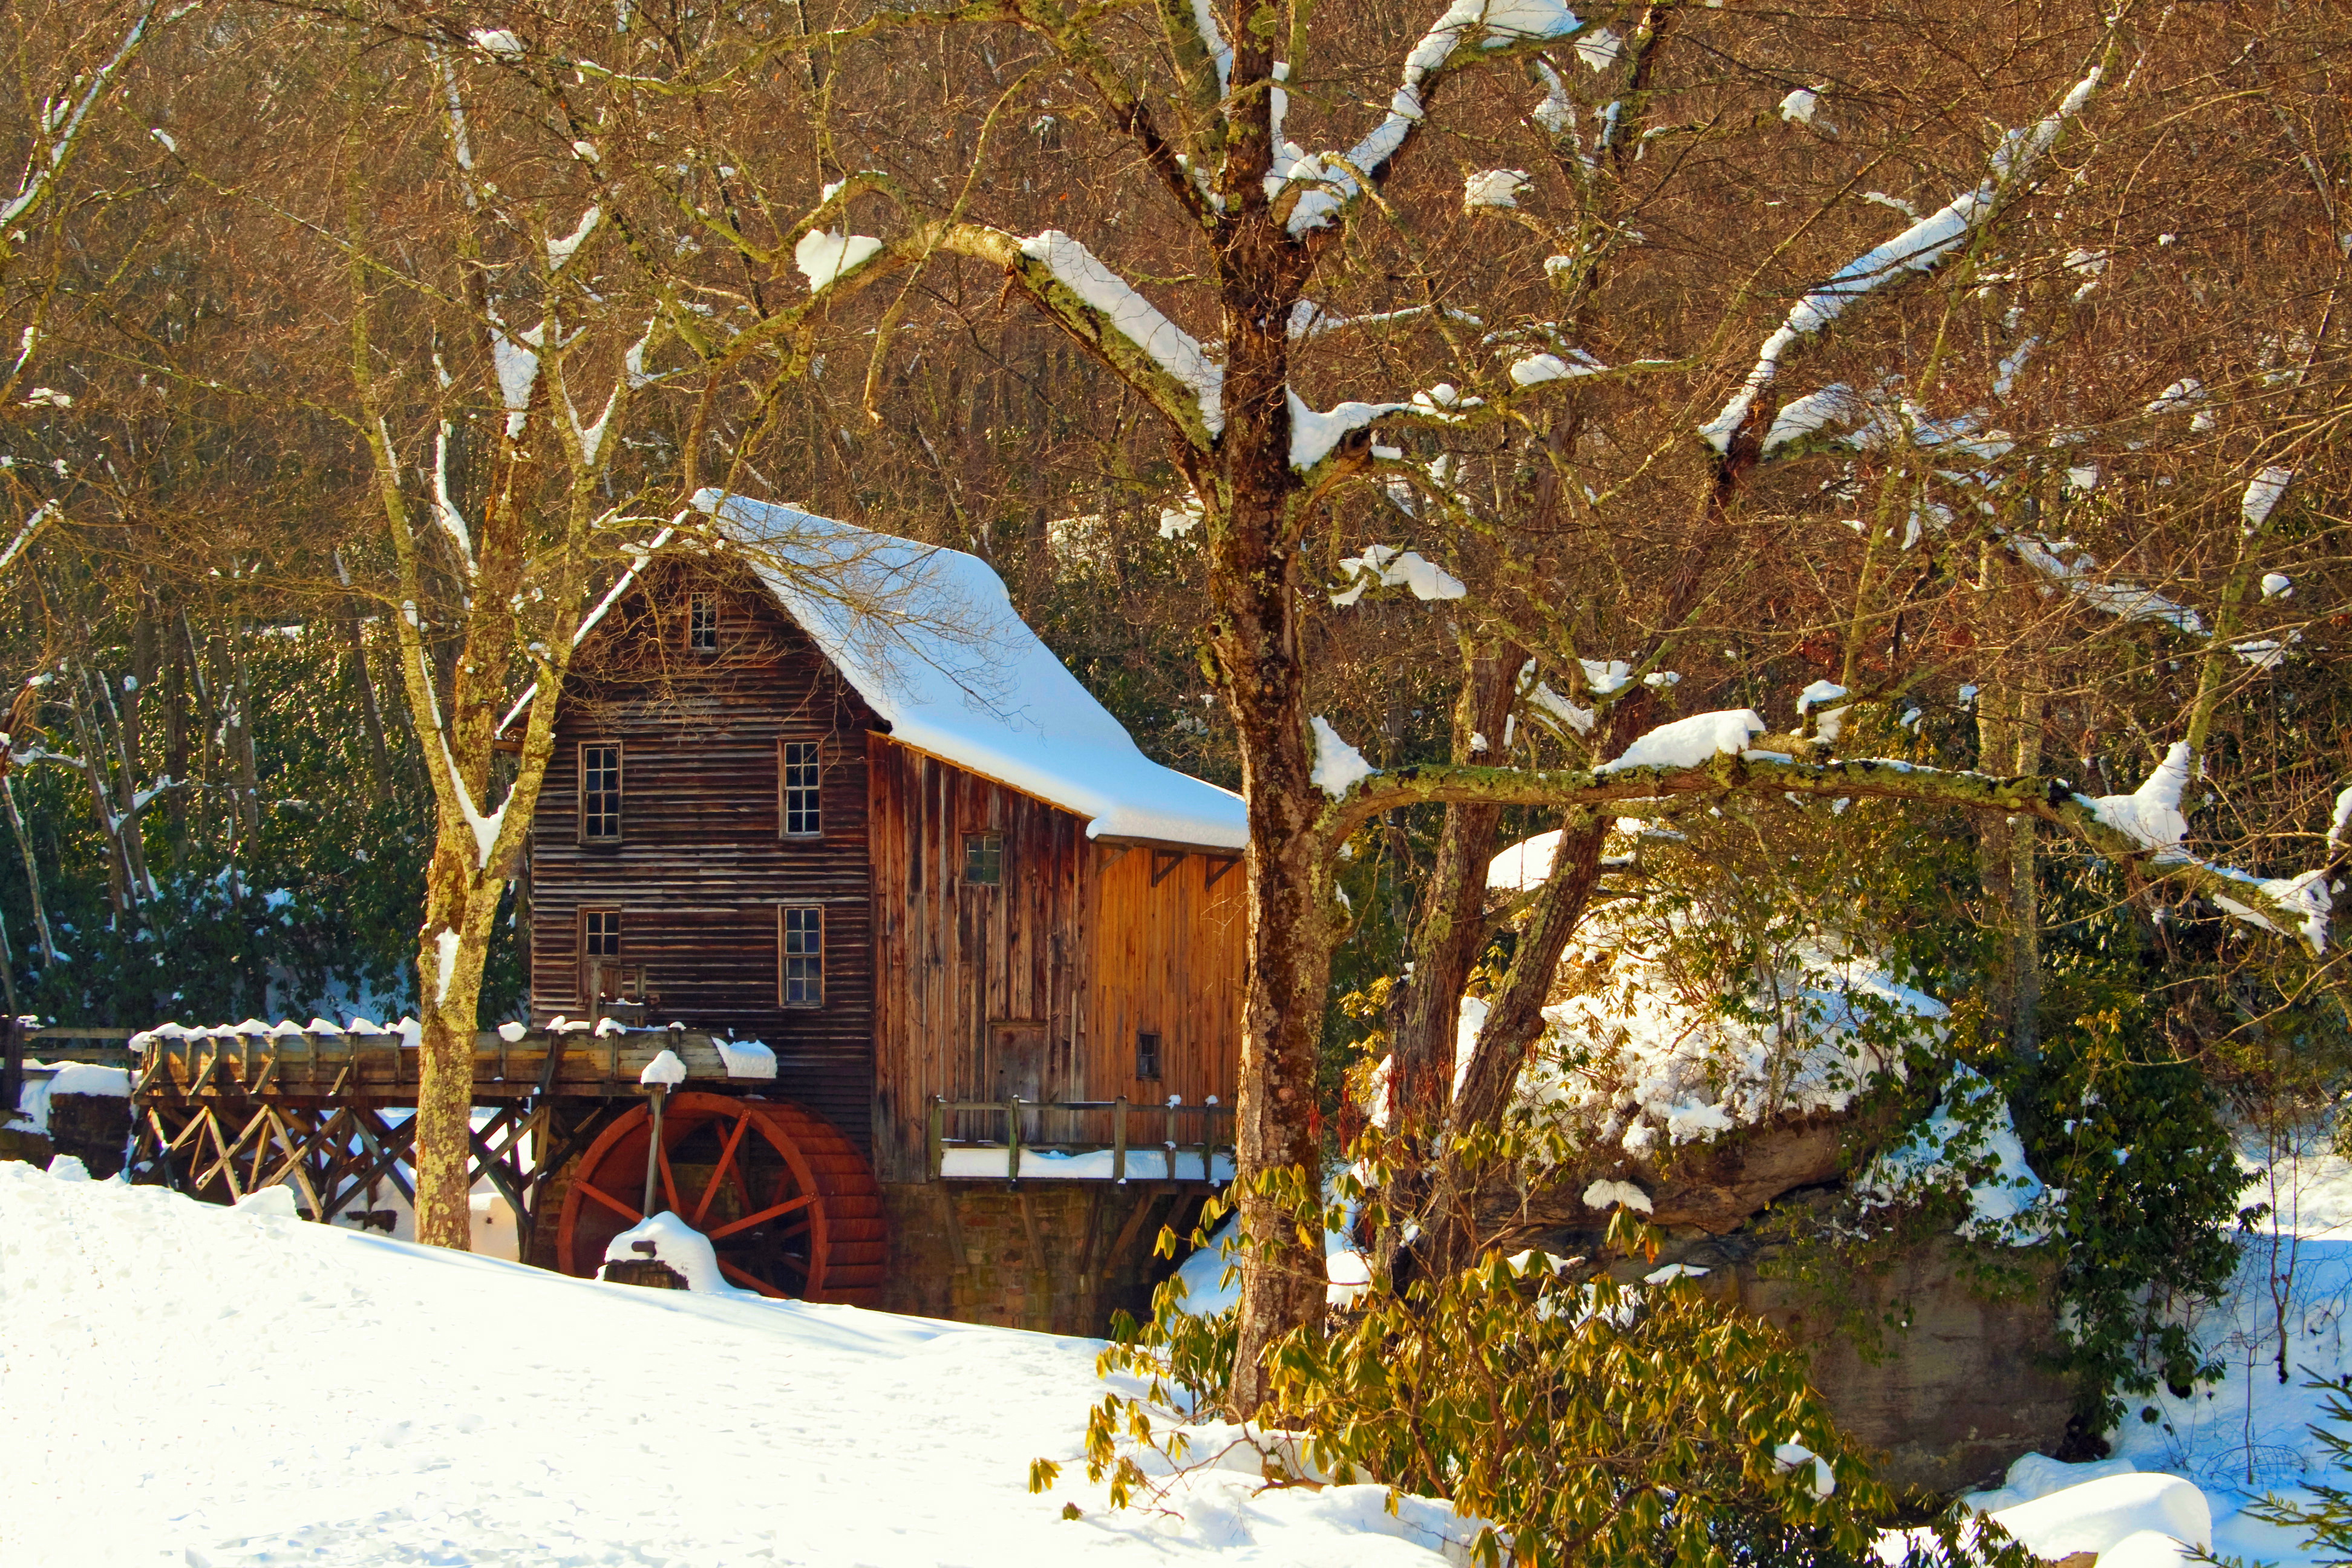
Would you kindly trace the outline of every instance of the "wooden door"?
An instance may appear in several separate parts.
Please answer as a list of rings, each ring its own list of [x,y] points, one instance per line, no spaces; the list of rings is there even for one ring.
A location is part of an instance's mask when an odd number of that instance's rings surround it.
[[[1046,1078],[1047,1024],[1040,1020],[995,1020],[988,1025],[992,1057],[996,1066],[996,1100],[1006,1100],[1016,1098],[1034,1105],[1048,1098]],[[1026,1144],[1044,1140],[1043,1116],[1037,1111],[1025,1111],[1023,1117],[1022,1140]]]

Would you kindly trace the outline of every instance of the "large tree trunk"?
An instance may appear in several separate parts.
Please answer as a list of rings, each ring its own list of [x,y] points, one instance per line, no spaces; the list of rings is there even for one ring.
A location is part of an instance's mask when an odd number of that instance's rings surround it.
[[[1221,463],[1223,482],[1210,541],[1213,622],[1209,642],[1236,722],[1250,835],[1246,856],[1248,952],[1236,1140],[1244,1226],[1265,1247],[1244,1270],[1231,1414],[1248,1418],[1266,1402],[1265,1351],[1276,1338],[1322,1311],[1328,1279],[1319,1245],[1304,1245],[1274,1193],[1247,1193],[1249,1183],[1293,1172],[1307,1194],[1321,1195],[1321,1120],[1317,1113],[1317,1068],[1331,954],[1327,847],[1317,823],[1323,799],[1313,782],[1297,611],[1295,476],[1289,465],[1286,323],[1306,265],[1269,219],[1244,226],[1228,259],[1224,320],[1228,348]]]
[[[1417,1139],[1436,1131],[1453,1098],[1460,997],[1488,936],[1484,912],[1487,873],[1504,807],[1477,801],[1446,806],[1434,865],[1425,886],[1421,922],[1414,937],[1412,978],[1406,987],[1391,1042],[1389,1095],[1392,1126]],[[1454,716],[1454,759],[1457,764],[1492,764],[1500,760],[1502,738],[1513,703],[1523,653],[1517,646],[1472,653]]]
[[[469,1170],[475,1041],[483,961],[503,889],[499,879],[474,869],[471,831],[461,847],[444,832],[428,869],[426,910],[418,954],[420,1043],[415,1153],[416,1235],[420,1244],[468,1250],[471,1233]]]

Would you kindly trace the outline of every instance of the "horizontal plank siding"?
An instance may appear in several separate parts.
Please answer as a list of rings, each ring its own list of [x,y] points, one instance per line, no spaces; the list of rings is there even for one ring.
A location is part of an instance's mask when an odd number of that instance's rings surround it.
[[[579,910],[611,908],[621,912],[622,964],[646,969],[656,1020],[765,1040],[779,1056],[777,1092],[818,1110],[863,1151],[870,1144],[874,996],[865,737],[874,716],[809,640],[750,584],[679,570],[658,575],[614,612],[587,647],[565,697],[530,849],[531,999],[534,1023],[588,1007],[578,981]],[[778,909],[790,903],[824,910],[824,1004],[785,1008],[779,1000]],[[607,740],[623,745],[623,831],[617,843],[583,843],[578,838],[579,744]],[[821,744],[820,837],[783,837],[778,773],[783,741],[815,741]],[[719,592],[721,649],[717,657],[692,656],[661,600],[681,601],[688,590]]]

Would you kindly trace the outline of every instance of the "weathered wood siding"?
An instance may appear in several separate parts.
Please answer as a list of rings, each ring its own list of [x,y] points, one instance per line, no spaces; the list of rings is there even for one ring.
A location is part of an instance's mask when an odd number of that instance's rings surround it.
[[[1013,1021],[1037,1026],[1037,1089],[1044,1098],[1074,1098],[1073,1005],[1086,972],[1087,844],[1081,818],[876,734],[867,742],[875,934],[877,1070],[873,1112],[877,1174],[883,1182],[924,1180],[925,1117],[929,1098],[996,1099],[1008,1064],[988,1025]],[[965,835],[984,832],[1002,836],[1002,880],[996,887],[967,885],[964,877]]]
[[[1213,1092],[1230,1103],[1238,1066],[1242,948],[1240,877],[1229,874],[1212,890],[1205,880],[1218,863],[1191,855],[1153,883],[1154,852],[1088,841],[1085,819],[876,734],[868,742],[876,974],[875,1159],[883,1182],[923,1180],[929,1100],[998,1100],[1012,1091],[1047,1101],[1116,1098],[1158,1102],[1172,1092],[1194,1103]],[[966,834],[1000,835],[1003,875],[994,888],[965,880]],[[1160,1033],[1164,1072],[1157,1083],[1134,1078],[1136,1031]],[[1001,1127],[973,1121],[970,1136],[1001,1137]]]
[[[1090,1097],[1159,1101],[1174,1093],[1193,1105],[1213,1094],[1230,1107],[1237,1091],[1245,952],[1245,905],[1242,870],[1235,861],[1136,847],[1097,845],[1091,982],[1085,1028],[1090,1048]],[[1161,1036],[1162,1077],[1156,1084],[1134,1078],[1136,1036],[1145,1030]]]
[[[863,1150],[870,1143],[874,1002],[866,830],[866,732],[874,720],[861,699],[754,584],[672,570],[616,608],[583,652],[583,677],[568,689],[530,850],[531,999],[534,1023],[586,1008],[579,983],[579,910],[609,907],[622,911],[622,964],[646,966],[657,1020],[764,1039],[779,1056],[778,1092],[822,1113]],[[779,1000],[778,909],[813,903],[824,909],[824,1002],[817,1007],[783,1007]],[[582,843],[578,837],[579,745],[609,739],[624,745],[624,832],[618,844]],[[820,838],[785,838],[780,827],[780,742],[823,742]],[[715,658],[685,650],[683,597],[696,589],[719,593],[721,646]]]

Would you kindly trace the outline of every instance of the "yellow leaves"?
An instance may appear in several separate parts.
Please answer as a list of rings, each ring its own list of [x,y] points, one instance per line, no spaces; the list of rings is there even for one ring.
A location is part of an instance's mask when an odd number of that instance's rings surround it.
[[[1032,1459],[1029,1469],[1028,1489],[1032,1494],[1039,1494],[1048,1490],[1056,1483],[1060,1470],[1059,1465],[1054,1461],[1044,1458]],[[1075,1516],[1069,1511],[1066,1510],[1066,1517]]]

